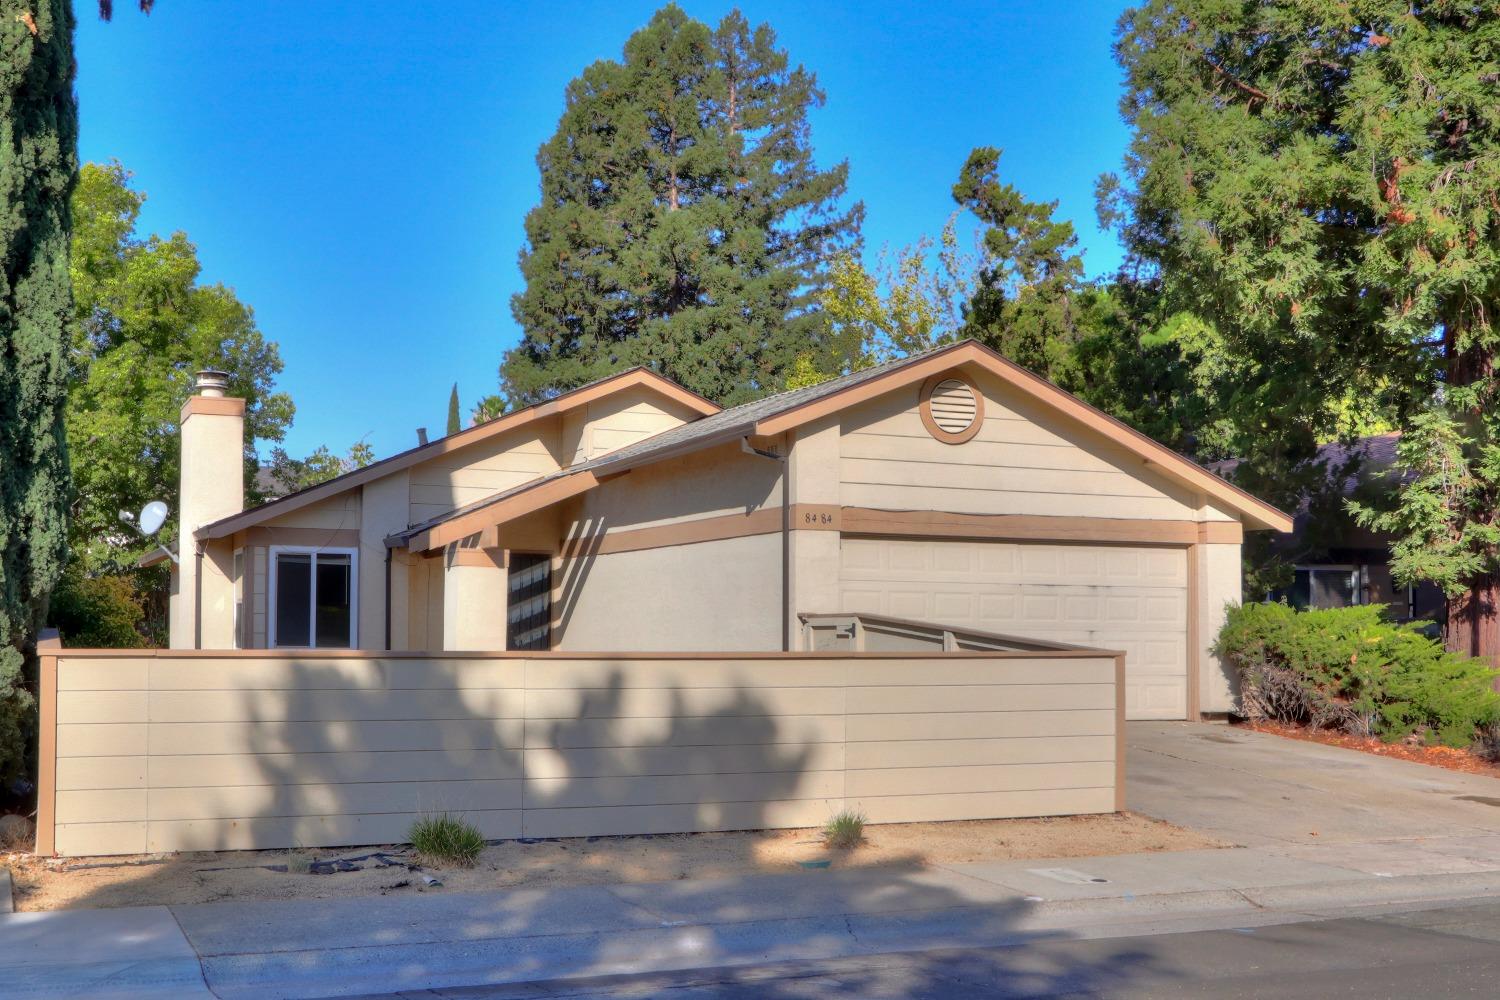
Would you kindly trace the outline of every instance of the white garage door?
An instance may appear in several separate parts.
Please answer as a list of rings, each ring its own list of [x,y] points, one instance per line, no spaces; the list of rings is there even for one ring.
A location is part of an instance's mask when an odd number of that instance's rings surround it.
[[[1134,719],[1180,719],[1186,716],[1186,675],[1187,567],[1185,550],[1143,547],[844,537],[841,542],[841,611],[874,613],[1126,651],[1127,717]]]

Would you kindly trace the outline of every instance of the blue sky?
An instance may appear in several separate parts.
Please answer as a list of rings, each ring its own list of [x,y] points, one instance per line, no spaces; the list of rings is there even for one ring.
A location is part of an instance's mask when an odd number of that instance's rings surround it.
[[[449,387],[456,379],[465,408],[495,389],[501,353],[520,337],[507,305],[518,284],[524,214],[536,200],[535,150],[556,128],[565,84],[593,60],[618,57],[624,41],[660,4],[627,2],[540,4],[447,0],[443,4],[324,2],[270,5],[219,0],[160,0],[149,19],[118,1],[114,23],[103,24],[80,2],[78,90],[85,160],[120,159],[149,197],[141,225],[151,231],[185,230],[198,246],[206,279],[234,286],[287,363],[279,384],[297,401],[297,418],[285,444],[296,455],[325,443],[340,451],[364,437],[381,457],[413,445],[417,425],[442,433]],[[1003,147],[1002,173],[1033,199],[1060,200],[1059,214],[1077,225],[1091,276],[1111,272],[1120,258],[1115,240],[1095,227],[1092,188],[1098,173],[1117,168],[1128,136],[1116,110],[1120,81],[1109,47],[1123,2],[742,3],[751,22],[770,22],[793,59],[817,73],[828,99],[812,120],[819,162],[850,161],[850,196],[866,203],[866,257],[937,231],[953,208],[948,191],[968,151],[978,144]],[[733,4],[686,2],[689,14],[714,24]]]

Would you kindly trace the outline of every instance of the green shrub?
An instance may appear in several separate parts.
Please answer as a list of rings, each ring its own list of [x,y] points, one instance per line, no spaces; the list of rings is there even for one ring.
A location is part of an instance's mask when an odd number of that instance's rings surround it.
[[[138,648],[146,644],[140,628],[144,615],[144,602],[133,578],[126,575],[104,575],[88,577],[70,566],[52,596],[49,612],[49,622],[58,629],[65,646],[92,648]]]
[[[846,810],[832,817],[822,831],[823,838],[827,846],[839,850],[852,848],[862,842],[865,822],[865,817],[862,813]]]
[[[423,859],[435,863],[471,867],[486,846],[481,832],[458,816],[442,813],[418,818],[409,831],[409,840]]]
[[[1384,605],[1298,611],[1278,602],[1232,607],[1213,649],[1235,668],[1240,678],[1243,706],[1250,717],[1336,728],[1358,735],[1376,735],[1391,742],[1415,735],[1451,746],[1469,746],[1482,730],[1500,722],[1500,696],[1491,687],[1498,673],[1481,660],[1450,654],[1413,624],[1397,624],[1386,619]]]

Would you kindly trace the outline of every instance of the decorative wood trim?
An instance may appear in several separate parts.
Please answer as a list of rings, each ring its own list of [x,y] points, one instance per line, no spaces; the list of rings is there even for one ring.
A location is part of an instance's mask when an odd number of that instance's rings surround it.
[[[243,576],[241,581],[243,609],[238,640],[241,648],[253,648],[254,640],[254,631],[253,627],[254,615],[255,547],[244,544],[242,540],[235,543],[235,547],[242,553]]]
[[[216,415],[242,417],[246,409],[246,399],[234,397],[212,397],[195,395],[189,397],[180,410],[180,419],[185,422],[191,415]]]
[[[1208,521],[1199,523],[1196,541],[1200,543],[1219,544],[1243,544],[1243,537],[1244,531],[1243,524],[1237,521]]]
[[[1146,464],[1248,516],[1257,526],[1288,533],[1294,525],[1291,517],[1114,418],[976,342],[964,341],[800,406],[756,423],[756,434],[777,434],[884,394],[902,386],[920,382],[968,363],[993,375],[1025,395],[1138,455]]]
[[[1114,796],[1115,812],[1124,812],[1126,808],[1126,763],[1128,754],[1126,716],[1126,655],[1120,652],[1115,658],[1115,684],[1116,694],[1115,717],[1115,779]]]
[[[599,536],[571,538],[567,541],[563,554],[564,558],[635,551],[777,533],[781,531],[781,507],[765,506],[745,514],[721,515],[635,529],[611,531]],[[791,524],[792,530],[840,530],[841,508],[835,505],[817,504],[792,504]]]
[[[326,482],[200,528],[193,534],[200,539],[218,538],[271,518],[302,508],[342,492],[448,453],[580,407],[628,388],[645,387],[703,416],[719,412],[721,407],[647,368],[635,368],[582,388],[564,393],[546,402],[514,412],[374,463]]]
[[[544,483],[488,505],[431,526],[407,539],[406,547],[412,551],[423,551],[438,548],[480,532],[484,529],[525,515],[593,489],[602,480],[593,471],[582,471]]]
[[[328,548],[357,548],[360,544],[360,533],[358,529],[337,529],[257,526],[246,529],[239,534],[243,536],[245,547],[256,546],[286,546]]]
[[[36,643],[40,663],[39,682],[39,764],[34,852],[40,856],[54,856],[56,839],[57,741],[58,660],[62,647],[57,631],[48,629]]]
[[[1197,537],[1198,523],[1189,521],[1097,518],[1064,516],[967,514],[932,511],[893,511],[845,506],[842,513],[842,531],[847,534],[1016,540],[1168,545],[1181,546],[1193,544]]]
[[[936,440],[948,444],[956,445],[969,441],[979,433],[983,426],[985,398],[971,378],[959,370],[932,375],[922,385],[919,396],[919,414],[924,427]],[[937,387],[947,381],[956,381],[966,385],[975,399],[975,416],[972,424],[963,431],[952,433],[943,430],[936,422],[931,412],[931,396]]]
[[[503,569],[506,564],[505,549],[481,547],[467,548],[456,548],[448,562],[448,566],[482,567]]]
[[[1203,606],[1201,587],[1202,576],[1199,561],[1202,551],[1200,543],[1188,546],[1186,557],[1187,561],[1186,694],[1186,720],[1191,721],[1201,721],[1201,694],[1200,690],[1203,667],[1203,655],[1201,633],[1201,621]]]

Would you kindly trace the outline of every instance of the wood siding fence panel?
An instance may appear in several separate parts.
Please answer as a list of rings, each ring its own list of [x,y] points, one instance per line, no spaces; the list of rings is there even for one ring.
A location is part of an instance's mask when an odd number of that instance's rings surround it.
[[[817,826],[847,806],[878,822],[1010,817],[1114,811],[1119,773],[1119,664],[1113,651],[904,654],[446,654],[117,652],[60,650],[56,655],[56,690],[43,688],[53,757],[44,762],[41,816],[57,853],[74,856],[187,850],[325,847],[404,841],[413,818],[438,811],[462,813],[489,838],[604,835]]]

